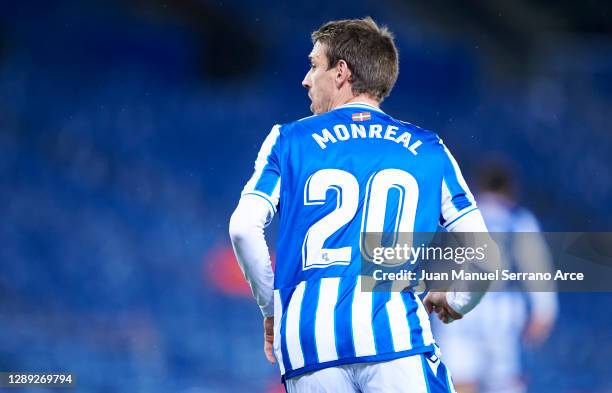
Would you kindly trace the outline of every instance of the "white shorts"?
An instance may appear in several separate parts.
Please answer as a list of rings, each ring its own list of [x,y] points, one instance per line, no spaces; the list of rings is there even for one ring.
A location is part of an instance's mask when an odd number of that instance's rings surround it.
[[[434,352],[426,354],[419,354],[383,362],[359,363],[337,366],[319,370],[289,379],[284,383],[288,393],[391,393],[456,393],[452,383],[450,374],[438,356]]]

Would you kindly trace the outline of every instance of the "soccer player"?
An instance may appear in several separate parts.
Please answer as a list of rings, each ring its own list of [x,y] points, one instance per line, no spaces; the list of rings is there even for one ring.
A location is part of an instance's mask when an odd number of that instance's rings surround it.
[[[254,173],[243,189],[239,203],[230,221],[230,232],[235,254],[264,316],[264,352],[270,363],[277,361],[288,392],[454,392],[449,372],[441,361],[431,331],[427,313],[433,311],[445,322],[460,318],[477,304],[482,294],[456,291],[429,293],[423,303],[412,291],[392,292],[369,292],[362,289],[360,271],[360,234],[364,232],[435,232],[440,223],[449,231],[468,232],[487,232],[486,226],[454,158],[436,134],[389,116],[379,106],[393,88],[398,75],[398,55],[392,34],[369,18],[328,22],[312,34],[313,48],[309,56],[311,66],[302,83],[308,91],[313,116],[287,124],[275,125],[263,143],[256,160]],[[276,271],[272,268],[263,230],[278,211],[280,218]]]
[[[523,341],[532,345],[540,344],[548,337],[555,321],[558,307],[556,294],[552,292],[537,292],[538,282],[525,281],[518,283],[498,281],[476,309],[459,323],[448,326],[433,324],[443,350],[446,363],[452,369],[458,393],[524,393],[526,389],[521,377],[520,353]],[[532,213],[517,203],[516,184],[508,166],[502,162],[489,162],[481,168],[478,178],[479,206],[489,230],[498,233],[496,237],[502,253],[503,268],[516,272],[544,272],[552,270],[552,261],[545,242],[539,232],[540,225]],[[524,288],[514,288],[522,284]]]

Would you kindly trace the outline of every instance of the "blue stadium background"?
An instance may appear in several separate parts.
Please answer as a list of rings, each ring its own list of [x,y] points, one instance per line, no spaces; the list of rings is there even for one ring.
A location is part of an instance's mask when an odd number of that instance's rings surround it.
[[[227,223],[261,142],[272,125],[309,115],[307,96],[300,83],[308,67],[309,33],[325,20],[370,15],[395,31],[401,57],[399,82],[382,108],[395,116],[437,131],[456,155],[468,178],[483,159],[501,155],[512,162],[522,184],[522,201],[540,217],[547,231],[598,231],[611,229],[612,154],[612,7],[604,2],[583,2],[570,5],[547,1],[442,2],[311,1],[306,3],[186,0],[174,1],[63,1],[53,2],[3,2],[0,11],[0,361],[0,370],[64,370],[76,373],[79,392],[280,392],[276,368],[267,364],[261,352],[261,322],[258,309],[245,290],[228,247]],[[612,392],[607,356],[612,352],[610,294],[561,294],[561,315],[552,337],[543,347],[525,352],[530,392]]]

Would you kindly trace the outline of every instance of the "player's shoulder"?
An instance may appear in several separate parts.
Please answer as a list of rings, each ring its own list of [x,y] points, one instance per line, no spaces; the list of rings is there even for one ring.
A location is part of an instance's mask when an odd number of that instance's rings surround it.
[[[290,122],[276,124],[277,131],[285,141],[290,140],[297,136],[307,134],[309,135],[312,130],[317,130],[327,125],[331,121],[335,120],[336,115],[332,111],[323,114],[307,116]]]
[[[307,116],[288,123],[283,124],[282,127],[286,132],[293,130],[300,129],[306,129],[316,127],[322,124],[329,122],[337,117],[333,110],[322,114],[314,115]]]
[[[419,138],[425,142],[429,143],[433,145],[442,145],[442,140],[438,134],[433,131],[414,124],[410,122],[402,120],[396,119],[392,119],[400,124],[406,129],[413,135]]]
[[[441,158],[447,156],[447,151],[442,139],[436,132],[407,121],[397,119],[389,116],[392,121],[398,124],[399,128],[403,131],[409,132],[414,140],[419,140],[422,144],[421,151],[427,151],[429,155],[433,155]]]

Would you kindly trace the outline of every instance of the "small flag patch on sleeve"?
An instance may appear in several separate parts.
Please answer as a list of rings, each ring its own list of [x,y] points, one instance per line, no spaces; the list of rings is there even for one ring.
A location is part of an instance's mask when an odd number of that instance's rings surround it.
[[[355,121],[366,121],[371,119],[371,113],[369,112],[360,112],[352,114],[352,120]]]

